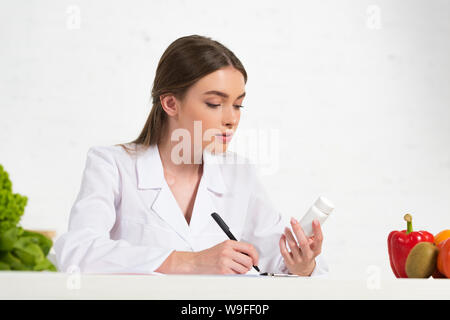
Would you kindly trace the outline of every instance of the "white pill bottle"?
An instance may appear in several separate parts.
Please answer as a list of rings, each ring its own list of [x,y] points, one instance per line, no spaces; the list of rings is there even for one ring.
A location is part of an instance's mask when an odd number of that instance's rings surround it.
[[[334,206],[329,200],[322,196],[321,195],[309,209],[299,222],[304,232],[307,237],[311,237],[313,234],[312,222],[317,219],[321,226],[329,216],[334,209]]]

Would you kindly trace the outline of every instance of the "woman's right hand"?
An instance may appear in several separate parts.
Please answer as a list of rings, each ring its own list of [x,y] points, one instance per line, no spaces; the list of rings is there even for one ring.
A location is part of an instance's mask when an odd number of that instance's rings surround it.
[[[193,273],[210,274],[246,274],[254,265],[257,266],[258,262],[258,253],[254,246],[248,243],[232,240],[226,240],[210,248],[194,253],[194,268]]]

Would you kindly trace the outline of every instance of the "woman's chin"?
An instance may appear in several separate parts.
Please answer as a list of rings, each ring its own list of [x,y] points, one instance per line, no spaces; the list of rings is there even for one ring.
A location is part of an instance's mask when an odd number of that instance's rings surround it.
[[[219,154],[224,153],[226,152],[228,147],[228,143],[217,142],[213,144],[210,152],[214,154]]]

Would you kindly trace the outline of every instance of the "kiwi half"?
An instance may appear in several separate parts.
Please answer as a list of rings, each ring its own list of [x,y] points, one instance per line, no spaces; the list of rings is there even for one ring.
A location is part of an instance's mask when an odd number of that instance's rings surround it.
[[[427,242],[420,242],[415,245],[408,255],[405,268],[406,273],[409,278],[428,278],[435,272],[436,268],[437,259],[439,250],[433,243]]]

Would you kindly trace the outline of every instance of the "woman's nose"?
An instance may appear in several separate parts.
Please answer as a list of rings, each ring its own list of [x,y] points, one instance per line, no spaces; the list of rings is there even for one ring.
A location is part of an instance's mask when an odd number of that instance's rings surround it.
[[[239,111],[234,110],[234,106],[229,107],[231,108],[225,107],[227,108],[222,108],[223,112],[222,113],[222,119],[223,125],[228,126],[235,126],[239,118]]]

